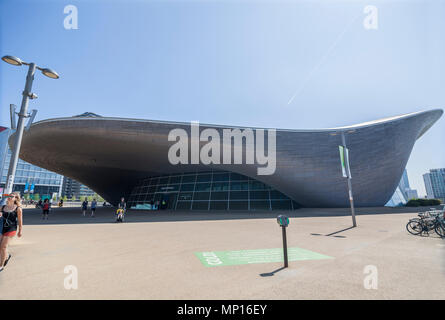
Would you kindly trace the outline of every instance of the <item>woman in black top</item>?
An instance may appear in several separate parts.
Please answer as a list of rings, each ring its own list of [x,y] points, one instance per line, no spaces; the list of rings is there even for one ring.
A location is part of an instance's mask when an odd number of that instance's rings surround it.
[[[20,197],[18,194],[14,193],[8,197],[6,204],[1,209],[1,214],[3,221],[2,234],[0,240],[0,272],[5,267],[11,257],[11,255],[7,253],[8,244],[10,239],[14,237],[17,233],[18,238],[22,236],[22,210],[21,206]],[[18,227],[18,233],[16,232]]]

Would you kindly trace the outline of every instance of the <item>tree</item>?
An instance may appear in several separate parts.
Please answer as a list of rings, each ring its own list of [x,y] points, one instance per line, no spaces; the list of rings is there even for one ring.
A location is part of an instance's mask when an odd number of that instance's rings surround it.
[[[104,198],[99,195],[100,194],[95,193],[93,196],[93,198],[95,198],[98,203],[106,201],[104,199]]]
[[[39,193],[35,193],[33,196],[34,200],[38,201],[39,199],[40,201],[40,197]]]
[[[441,204],[441,201],[438,199],[410,199],[406,204],[407,207],[429,206],[436,206]]]

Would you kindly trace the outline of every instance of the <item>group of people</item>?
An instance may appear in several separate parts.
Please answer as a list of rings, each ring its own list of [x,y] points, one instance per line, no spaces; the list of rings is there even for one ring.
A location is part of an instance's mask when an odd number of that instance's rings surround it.
[[[20,194],[16,193],[12,193],[14,194],[7,195],[6,204],[1,207],[0,218],[0,273],[5,268],[12,256],[8,251],[8,245],[10,240],[16,235],[21,238],[22,232],[23,221],[22,214],[21,201]]]
[[[123,222],[124,220],[124,216],[127,208],[126,207],[126,203],[124,198],[123,196],[117,206],[116,217],[116,222]],[[85,217],[88,210],[88,205],[89,203],[87,198],[85,198],[81,205],[82,215]],[[91,217],[94,217],[95,212],[97,207],[97,203],[96,199],[93,199],[90,206],[91,213]],[[103,206],[105,206],[105,201]]]
[[[86,197],[85,196],[85,200],[82,202],[81,207],[83,216],[86,216],[86,213],[88,209],[88,201]],[[95,212],[97,207],[97,203],[96,199],[93,199],[90,206],[91,212],[91,217],[94,217]]]

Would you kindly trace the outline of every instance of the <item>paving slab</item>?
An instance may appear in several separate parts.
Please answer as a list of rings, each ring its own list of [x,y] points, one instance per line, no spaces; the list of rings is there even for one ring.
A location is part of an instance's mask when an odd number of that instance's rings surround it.
[[[38,210],[26,209],[24,216],[25,224],[22,238],[14,238],[10,247],[13,257],[5,270],[0,273],[0,299],[445,299],[445,241],[434,234],[424,237],[410,235],[405,229],[406,222],[417,215],[408,208],[369,208],[357,211],[358,228],[350,228],[351,220],[347,209],[302,209],[291,212],[200,212],[129,211],[125,223],[114,223],[114,210],[110,208],[99,208],[94,218],[81,216],[80,208],[54,208],[48,221],[42,220]],[[277,214],[289,214],[291,218],[287,231],[288,247],[329,257],[329,259],[295,259],[289,262],[289,268],[283,270],[281,262],[248,263],[211,267],[205,266],[196,253],[209,252],[255,252],[259,250],[276,250],[282,247],[281,229],[276,222]],[[67,290],[64,285],[67,277],[72,275],[71,266],[76,267],[78,278],[78,289]]]

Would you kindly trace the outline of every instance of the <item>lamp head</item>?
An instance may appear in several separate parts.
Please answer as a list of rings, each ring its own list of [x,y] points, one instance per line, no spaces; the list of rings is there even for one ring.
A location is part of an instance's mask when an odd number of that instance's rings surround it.
[[[42,73],[46,76],[53,79],[58,79],[59,77],[58,73],[55,71],[49,68],[44,68],[43,70],[42,68]]]
[[[24,63],[19,58],[12,56],[7,55],[2,57],[2,60],[12,65],[19,66],[20,66]]]

